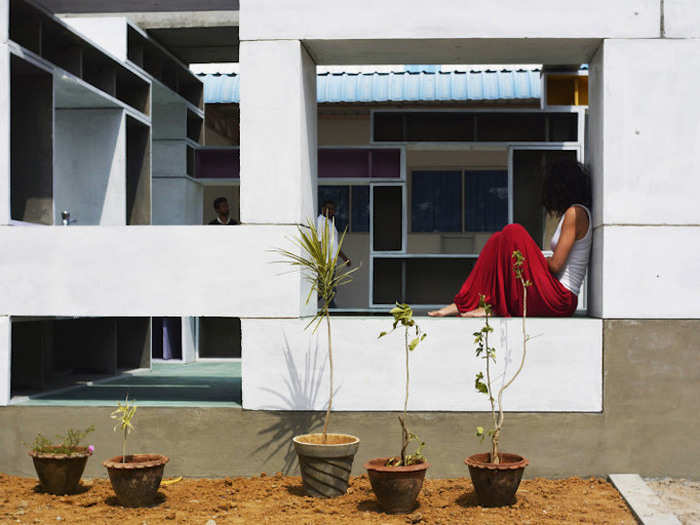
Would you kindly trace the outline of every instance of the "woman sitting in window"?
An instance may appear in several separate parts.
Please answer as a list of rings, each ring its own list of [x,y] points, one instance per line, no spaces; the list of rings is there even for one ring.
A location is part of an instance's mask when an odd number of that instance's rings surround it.
[[[580,163],[565,161],[553,165],[546,175],[543,184],[543,206],[549,214],[561,217],[551,241],[552,256],[545,258],[539,247],[520,224],[511,224],[489,238],[470,274],[457,294],[452,304],[429,313],[430,316],[439,317],[454,315],[465,317],[479,317],[484,315],[484,310],[479,305],[481,294],[493,308],[494,315],[506,317],[523,315],[523,293],[522,288],[513,271],[512,256],[514,250],[519,250],[525,258],[523,277],[533,283],[528,290],[528,315],[544,317],[561,317],[573,315],[577,307],[578,294],[588,266],[592,238],[591,211],[591,187],[589,174]]]

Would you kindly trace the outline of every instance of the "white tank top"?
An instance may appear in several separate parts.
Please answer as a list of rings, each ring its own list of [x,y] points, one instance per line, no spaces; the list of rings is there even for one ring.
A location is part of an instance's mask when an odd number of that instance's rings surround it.
[[[588,216],[589,223],[587,232],[585,236],[579,240],[575,241],[563,268],[556,276],[564,287],[576,295],[578,295],[588,267],[589,260],[592,241],[592,224],[591,213],[588,208],[580,204],[574,204],[574,206],[579,206],[585,210]],[[551,239],[551,250],[555,251],[559,241],[564,218],[563,214]]]

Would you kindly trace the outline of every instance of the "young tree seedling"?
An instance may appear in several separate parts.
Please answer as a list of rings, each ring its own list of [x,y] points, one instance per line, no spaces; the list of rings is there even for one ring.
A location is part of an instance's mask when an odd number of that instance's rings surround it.
[[[531,337],[526,332],[527,302],[527,289],[532,285],[531,281],[525,279],[523,275],[523,267],[525,259],[520,250],[515,250],[512,255],[513,271],[523,290],[522,343],[522,357],[518,368],[511,378],[502,385],[494,398],[493,392],[491,363],[495,363],[495,348],[489,346],[489,334],[494,331],[489,322],[489,317],[492,313],[492,306],[486,302],[485,296],[481,295],[480,300],[480,305],[485,311],[485,324],[482,329],[475,333],[476,355],[486,361],[486,382],[484,382],[484,372],[477,373],[475,379],[475,388],[480,392],[488,396],[491,408],[492,422],[492,428],[486,432],[491,438],[492,445],[490,459],[492,463],[499,464],[499,441],[504,420],[503,401],[503,393],[515,380],[521,372],[525,362],[527,350],[527,343]],[[483,427],[478,426],[475,434],[483,439],[485,432]]]
[[[122,463],[126,463],[126,445],[128,434],[135,429],[131,422],[135,414],[136,408],[137,408],[135,404],[129,404],[128,395],[127,395],[123,404],[118,401],[118,408],[111,413],[110,418],[118,421],[114,426],[113,431],[117,432],[119,429],[122,433]]]
[[[410,385],[409,356],[425,338],[427,334],[423,332],[413,318],[413,312],[409,305],[398,303],[390,312],[394,319],[392,331],[388,332],[381,332],[377,338],[381,338],[394,331],[400,324],[404,329],[405,376],[405,393],[403,415],[398,418],[402,428],[402,443],[400,456],[388,459],[386,466],[407,466],[426,461],[421,451],[425,445],[416,435],[408,430],[406,422]],[[417,450],[412,454],[405,453],[411,440],[417,441]],[[409,333],[412,329],[416,333],[409,343]]]

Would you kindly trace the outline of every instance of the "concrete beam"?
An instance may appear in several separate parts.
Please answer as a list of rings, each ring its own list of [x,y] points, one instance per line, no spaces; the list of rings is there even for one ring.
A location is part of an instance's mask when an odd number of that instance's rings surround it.
[[[663,0],[664,16],[664,35],[668,38],[696,38],[700,37],[700,4],[695,0]]]
[[[11,393],[11,324],[9,316],[0,316],[0,407],[9,404]]]
[[[352,2],[305,0],[241,0],[241,15],[244,22],[241,27],[241,40],[301,39],[305,40],[378,40],[481,39],[547,39],[655,38],[660,36],[660,0],[592,0],[586,3],[564,2],[556,0],[538,0],[534,2],[523,2],[519,0],[504,0],[497,2],[484,2],[480,0],[436,0],[427,5],[423,0],[359,0]],[[484,62],[478,57],[471,57],[470,63]]]
[[[288,268],[275,263],[280,257],[270,251],[276,248],[296,250],[289,239],[297,230],[290,226],[243,226],[226,228],[201,226],[171,226],[107,227],[72,226],[52,228],[0,227],[0,276],[0,315],[145,317],[156,316],[301,317],[311,312],[304,302],[309,288],[298,273],[287,273]],[[212,259],[235,262],[235,265],[216,265]],[[315,312],[315,301],[310,306]]]
[[[240,129],[241,179],[241,219],[243,223],[264,224],[303,224],[316,217],[317,129],[316,66],[298,39],[286,41],[246,42],[241,44],[241,70],[246,72],[241,78]]]

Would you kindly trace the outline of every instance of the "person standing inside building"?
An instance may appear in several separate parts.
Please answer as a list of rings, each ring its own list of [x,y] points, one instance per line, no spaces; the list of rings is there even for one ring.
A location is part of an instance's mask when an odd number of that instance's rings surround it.
[[[228,202],[225,197],[219,197],[214,200],[213,206],[215,210],[216,214],[216,218],[208,223],[210,225],[239,225],[238,221],[230,217],[230,211]]]
[[[323,235],[325,228],[328,228],[328,232],[330,240],[331,255],[336,253],[339,236],[334,220],[335,212],[335,203],[329,200],[324,202],[321,208],[321,212],[317,218],[316,223],[316,228],[319,236]],[[338,257],[343,260],[345,265],[351,266],[351,261],[341,249],[338,254]],[[336,307],[334,298],[330,304],[331,309]]]

